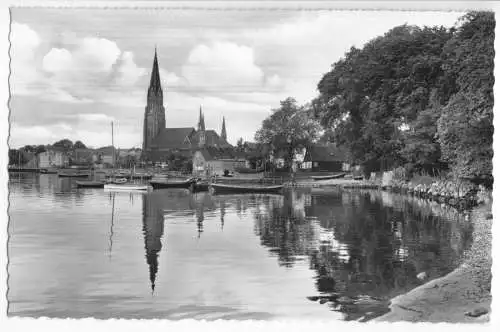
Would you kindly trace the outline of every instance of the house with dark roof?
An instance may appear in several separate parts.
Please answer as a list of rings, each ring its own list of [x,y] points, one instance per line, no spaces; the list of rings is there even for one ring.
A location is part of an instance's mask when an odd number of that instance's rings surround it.
[[[332,144],[326,144],[324,145],[312,145],[307,148],[304,157],[301,167],[304,170],[309,170],[314,172],[325,171],[336,172],[347,171],[350,169],[350,165],[347,160],[345,151],[342,149]]]
[[[221,148],[232,147],[227,141],[225,118],[222,119],[222,127],[220,135],[215,130],[206,130],[203,112],[200,105],[199,118],[197,129],[193,127],[171,128],[166,127],[166,118],[165,109],[163,105],[163,91],[161,85],[157,55],[155,50],[152,73],[147,95],[147,104],[145,110],[143,132],[143,146],[142,159],[152,162],[160,162],[168,160],[171,154],[180,154],[185,156],[191,158],[196,150],[205,147],[214,147]]]
[[[193,175],[202,176],[223,175],[225,170],[233,172],[238,168],[245,167],[247,162],[244,153],[236,151],[233,147],[224,147],[206,146],[195,151],[193,155]]]

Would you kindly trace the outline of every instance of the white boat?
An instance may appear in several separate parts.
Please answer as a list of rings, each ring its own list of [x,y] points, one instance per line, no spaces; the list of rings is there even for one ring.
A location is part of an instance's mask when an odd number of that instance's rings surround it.
[[[139,184],[127,183],[125,184],[106,184],[104,185],[104,189],[108,191],[147,191],[153,188],[146,184]]]

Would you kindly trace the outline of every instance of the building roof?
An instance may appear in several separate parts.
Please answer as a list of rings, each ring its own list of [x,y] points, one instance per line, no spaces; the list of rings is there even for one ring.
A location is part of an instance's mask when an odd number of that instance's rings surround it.
[[[213,130],[205,130],[205,144],[206,146],[227,147],[231,147],[231,146],[227,141],[223,139]],[[198,146],[200,138],[201,132],[197,130],[191,138],[191,141],[194,146]]]
[[[205,160],[206,161],[226,159],[236,159],[240,157],[240,155],[231,147],[225,147],[223,148],[211,146],[207,146],[203,148],[198,150],[203,156]]]
[[[188,139],[192,136],[195,131],[193,127],[186,127],[184,128],[163,128],[159,133],[153,140],[151,146],[159,148],[168,148],[172,149],[181,148],[190,148],[190,144]]]
[[[325,162],[330,162],[339,161],[343,162],[346,161],[346,155],[344,150],[334,145],[314,145],[307,148],[306,155],[304,161],[308,160],[312,161]]]

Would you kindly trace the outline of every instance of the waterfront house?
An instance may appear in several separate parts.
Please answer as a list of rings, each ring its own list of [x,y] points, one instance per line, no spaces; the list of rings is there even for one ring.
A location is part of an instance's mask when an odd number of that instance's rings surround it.
[[[333,144],[326,144],[322,145],[312,145],[307,148],[304,157],[301,167],[303,170],[316,172],[323,171],[338,172],[350,170],[350,165],[347,161],[346,154],[341,148],[337,147]]]
[[[69,160],[68,156],[62,149],[53,147],[46,150],[46,151],[39,153],[37,157],[38,161],[38,165],[40,168],[63,167],[69,164]]]
[[[88,166],[92,165],[98,161],[98,156],[96,151],[92,149],[84,148],[77,148],[79,149],[74,149],[74,150],[71,156],[71,164],[74,165],[84,166]]]
[[[230,172],[234,172],[236,168],[245,167],[247,166],[246,158],[243,153],[235,151],[233,148],[220,148],[209,146],[196,150],[193,156],[193,174],[199,176],[223,175],[225,170]]]
[[[118,155],[116,148],[115,148],[111,146],[105,146],[107,147],[102,147],[95,150],[97,157],[97,163],[100,163],[107,167],[111,167],[114,165]]]

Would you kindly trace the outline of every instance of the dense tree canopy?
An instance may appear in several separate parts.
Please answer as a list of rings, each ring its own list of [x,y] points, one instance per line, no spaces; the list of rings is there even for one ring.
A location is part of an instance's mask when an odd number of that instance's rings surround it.
[[[472,176],[491,173],[492,142],[493,70],[494,51],[493,47],[495,23],[493,13],[485,12],[472,12],[461,18],[459,28],[400,26],[369,42],[361,49],[353,48],[326,73],[318,84],[319,95],[312,103],[312,110],[324,128],[329,139],[347,148],[352,162],[364,165],[367,171],[385,169],[406,165],[412,169],[428,171],[444,168],[444,161],[463,176]]]
[[[71,140],[67,139],[63,139],[61,140],[56,142],[52,145],[55,147],[63,148],[63,149],[68,151],[73,149],[73,143]]]
[[[85,144],[82,142],[78,140],[78,141],[75,142],[73,146],[74,149],[85,149],[87,148]]]

